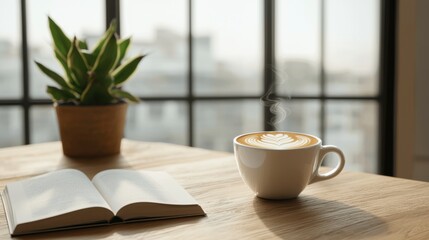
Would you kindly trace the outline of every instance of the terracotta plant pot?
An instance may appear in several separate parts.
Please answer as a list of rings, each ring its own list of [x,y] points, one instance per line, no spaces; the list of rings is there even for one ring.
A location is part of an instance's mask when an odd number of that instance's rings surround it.
[[[114,155],[119,154],[125,123],[127,106],[126,102],[117,104],[96,106],[82,106],[60,105],[55,105],[63,149],[63,152],[66,156],[83,158],[84,157],[96,157]]]

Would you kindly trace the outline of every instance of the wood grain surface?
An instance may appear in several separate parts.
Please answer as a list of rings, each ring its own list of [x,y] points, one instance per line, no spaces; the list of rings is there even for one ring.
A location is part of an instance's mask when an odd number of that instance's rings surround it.
[[[63,168],[74,168],[82,170],[90,177],[103,169],[120,168],[162,170],[170,173],[194,196],[206,212],[207,216],[117,225],[23,236],[18,239],[149,239],[429,239],[429,183],[401,179],[362,173],[344,172],[334,179],[313,184],[307,187],[299,197],[293,200],[277,201],[259,199],[245,186],[240,177],[232,154],[161,143],[152,143],[123,140],[122,155],[100,159],[71,159],[63,156],[59,142],[0,149],[0,191],[9,182]],[[10,239],[3,208],[0,212],[0,239]]]

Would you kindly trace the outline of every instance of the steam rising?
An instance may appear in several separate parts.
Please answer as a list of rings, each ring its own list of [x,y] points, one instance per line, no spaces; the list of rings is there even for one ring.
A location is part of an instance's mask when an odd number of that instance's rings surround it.
[[[291,110],[286,109],[281,106],[281,98],[275,96],[274,89],[278,89],[279,86],[284,85],[287,81],[288,77],[286,73],[271,67],[271,70],[275,73],[276,77],[276,81],[272,84],[266,93],[262,96],[260,100],[264,105],[264,106],[269,107],[270,112],[275,116],[267,123],[274,127],[286,119]],[[290,94],[287,88],[287,94],[289,100],[290,98]]]

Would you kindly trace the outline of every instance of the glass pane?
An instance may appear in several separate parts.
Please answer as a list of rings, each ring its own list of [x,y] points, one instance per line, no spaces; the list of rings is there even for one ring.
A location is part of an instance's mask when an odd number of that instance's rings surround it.
[[[0,147],[6,147],[20,145],[24,144],[23,121],[22,119],[23,115],[21,107],[8,107],[4,106],[0,108]]]
[[[326,1],[325,54],[326,77],[327,83],[327,94],[332,95],[376,95],[378,91],[379,36],[380,0],[329,0]]]
[[[60,1],[52,0],[29,0],[27,9],[28,14],[27,18],[28,30],[29,58],[30,84],[30,95],[34,98],[49,98],[45,91],[47,84],[55,85],[56,84],[40,71],[34,63],[35,59],[63,76],[63,69],[57,61],[52,50],[52,41],[48,25],[48,21],[47,17],[50,16],[63,30],[70,38],[76,35],[80,38],[87,39],[89,45],[92,47],[105,30],[105,8],[103,0],[95,0],[91,1],[81,0],[64,0]]]
[[[232,141],[235,136],[248,132],[260,131],[263,130],[263,107],[258,100],[241,100],[239,101],[200,101],[195,103],[195,145],[198,147],[223,151],[233,151],[233,146]]]
[[[125,133],[125,137],[129,139],[146,141],[165,142],[186,145],[188,144],[188,113],[187,104],[183,102],[171,101],[166,101],[164,102],[145,102],[138,104],[129,106],[127,114],[127,120]]]
[[[195,84],[195,93],[198,95],[242,95],[261,94],[263,86],[262,82],[263,48],[263,21],[262,14],[263,10],[262,5],[263,1],[257,0],[237,0],[233,1],[223,0],[216,1],[208,0],[195,0],[193,16],[194,31],[193,48],[193,64]]]
[[[0,98],[18,98],[22,96],[21,65],[21,41],[20,2],[15,0],[6,0],[1,2],[0,15],[0,22],[2,25],[0,28]]]
[[[320,109],[321,105],[320,101],[316,100],[282,100],[279,110],[281,114],[278,114],[281,118],[276,119],[277,122],[276,127],[277,130],[289,131],[306,133],[314,135],[320,138]]]
[[[56,141],[60,140],[59,134],[59,130],[55,111],[54,107],[50,105],[45,106],[35,106],[31,107],[30,111],[31,127],[31,142],[36,143]]]
[[[278,0],[276,3],[276,60],[277,69],[275,71],[279,80],[278,93],[285,95],[315,95],[320,93],[320,80],[319,76],[320,68],[320,45],[321,41],[320,34],[320,1],[284,0]]]
[[[328,144],[335,145],[342,149],[346,158],[346,169],[356,171],[361,171],[377,173],[378,160],[377,156],[378,152],[378,126],[377,122],[378,116],[378,106],[376,102],[336,101],[328,101],[326,107],[326,140],[323,144]],[[331,166],[337,163],[336,156],[329,156],[329,160],[324,162]]]
[[[188,30],[187,26],[188,14],[188,4],[186,0],[151,0],[147,1],[133,0],[123,0],[121,3],[121,33],[123,37],[132,36],[132,46],[127,56],[133,56],[139,54],[149,54],[143,59],[131,81],[126,86],[127,89],[132,89],[133,94],[144,96],[154,96],[169,95],[182,96],[187,94],[188,48],[187,38]]]

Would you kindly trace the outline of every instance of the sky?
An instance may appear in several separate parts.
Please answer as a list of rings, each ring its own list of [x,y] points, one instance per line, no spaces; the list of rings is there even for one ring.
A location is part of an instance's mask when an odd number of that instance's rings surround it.
[[[195,36],[211,36],[215,58],[224,61],[240,61],[261,62],[263,45],[263,0],[193,0],[193,32]],[[326,17],[325,34],[326,68],[334,70],[351,69],[362,72],[373,73],[378,68],[378,24],[379,0],[326,0]],[[69,35],[100,34],[104,31],[104,0],[27,0],[28,39],[30,44],[49,48],[50,37],[48,32],[47,15],[51,16]],[[320,0],[277,0],[276,5],[276,41],[277,57],[282,58],[301,59],[313,62],[320,61]],[[188,9],[186,0],[153,0],[149,1],[133,0],[121,0],[122,33],[126,36],[132,35],[135,40],[153,41],[155,28],[168,28],[185,37],[187,33]],[[5,38],[18,45],[20,39],[19,0],[2,0],[4,7],[0,9],[0,39]]]

